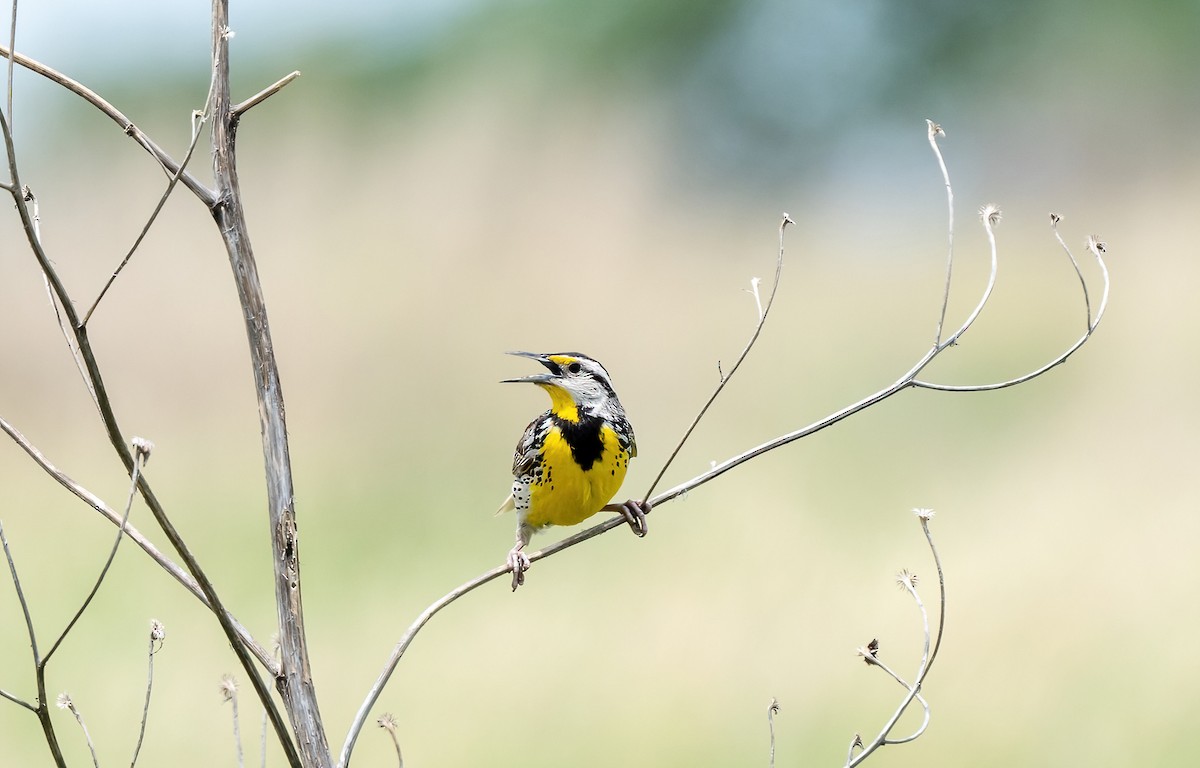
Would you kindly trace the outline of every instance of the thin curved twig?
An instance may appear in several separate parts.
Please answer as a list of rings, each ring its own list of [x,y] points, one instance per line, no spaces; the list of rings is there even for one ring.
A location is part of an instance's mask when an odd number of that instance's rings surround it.
[[[245,112],[261,103],[281,90],[300,76],[301,72],[297,70],[290,73],[256,94],[232,107],[231,112],[236,119],[240,119]]]
[[[507,565],[497,567],[459,586],[426,608],[409,627],[396,645],[356,714],[345,740],[338,764],[343,768],[347,767],[358,736],[365,725],[371,710],[411,642],[423,626],[442,609],[463,595],[512,570]],[[765,305],[760,304],[758,321],[747,344],[728,373],[723,374],[713,393],[704,404],[664,463],[644,497],[648,498],[710,407],[743,362],[759,337],[775,298],[780,279],[784,254],[784,233],[788,225],[794,223],[785,212],[779,226],[779,246],[773,283]],[[625,522],[623,517],[615,517],[528,555],[531,563],[554,554],[614,528]],[[654,506],[667,498],[660,496],[651,501]]]
[[[39,667],[44,668],[86,610],[99,590],[110,569],[124,535],[136,493],[138,479],[148,457],[148,451],[136,450],[137,459],[135,463],[123,516],[108,556],[94,584],[80,606],[41,660]]]
[[[921,694],[921,689],[931,669],[941,643],[944,627],[946,596],[944,575],[940,559],[928,524],[934,513],[929,509],[915,509],[938,572],[940,611],[936,634],[931,642],[930,624],[927,610],[917,588],[917,577],[906,571],[901,572],[898,582],[913,598],[921,616],[924,642],[921,660],[913,684],[908,683],[879,659],[873,645],[858,649],[858,653],[869,665],[879,667],[907,691],[905,696],[875,738],[865,745],[857,734],[847,758],[846,768],[853,768],[882,746],[908,743],[920,737],[927,729],[931,719],[930,707],[927,701]],[[914,700],[923,707],[922,722],[915,731],[905,737],[893,738],[888,736]],[[862,751],[855,755],[854,746]]]
[[[946,136],[942,126],[927,118],[928,140],[939,166],[947,193],[948,217],[949,224],[948,231],[948,250],[943,300],[935,335],[934,346],[940,344],[942,332],[948,310],[953,270],[954,244],[954,197],[947,167],[937,142],[939,136]]]
[[[728,373],[721,374],[719,381],[709,398],[703,405],[662,466],[643,497],[643,504],[648,500],[671,465],[709,409],[747,357],[760,335],[775,299],[779,284],[782,270],[784,253],[784,234],[787,226],[794,223],[787,213],[784,213],[779,226],[779,244],[774,277],[770,293],[765,305],[759,304],[759,319],[746,345]],[[757,301],[759,295],[757,282],[753,284],[753,291]]]
[[[973,325],[989,301],[996,283],[998,270],[998,249],[994,229],[1000,218],[1000,210],[990,204],[979,211],[988,241],[990,269],[986,284],[974,308],[956,330],[926,351],[911,368],[892,384],[807,426],[783,434],[714,465],[708,470],[649,499],[654,507],[684,495],[754,458],[829,427],[908,388],[915,387],[935,387],[915,378],[940,354],[953,346]],[[396,645],[354,719],[343,746],[338,765],[347,768],[356,739],[366,721],[369,712],[415,636],[434,615],[462,596],[511,571],[505,564],[492,569],[460,585],[430,605],[409,627]],[[624,517],[613,517],[529,554],[530,563],[546,558],[625,524]],[[712,402],[711,397],[685,434],[685,441]],[[747,351],[757,337],[766,313],[765,308]],[[720,392],[730,375],[725,375],[715,391]],[[782,243],[780,260],[777,264],[776,286],[782,257]],[[933,140],[935,151],[944,170],[944,164]],[[1105,298],[1108,292],[1108,278],[1105,270]],[[667,462],[672,461],[679,450],[678,445]],[[780,233],[789,221],[786,216]],[[661,480],[661,472],[651,489]]]
[[[18,430],[0,416],[0,430],[7,434],[45,473],[86,504],[115,525],[121,526],[122,516],[110,507],[101,499],[66,475],[43,454]],[[125,523],[124,534],[207,608],[212,609],[207,597],[194,578],[153,544],[133,524]],[[246,645],[271,676],[278,675],[278,663],[272,656],[231,613],[227,618],[235,628],[240,641]]]
[[[769,747],[769,768],[775,768],[776,745],[775,738],[774,717],[780,710],[780,706],[778,700],[773,697],[768,708],[768,721],[770,742]]]
[[[933,649],[924,670],[927,675],[937,657],[941,644],[944,631],[946,608],[946,590],[943,566],[929,527],[929,522],[933,515],[933,510],[924,508],[913,510],[919,519],[924,534],[931,552],[938,576],[939,588],[939,619]]]
[[[110,445],[129,473],[133,473],[134,459],[121,431],[85,326],[80,324],[78,314],[63,283],[37,235],[28,205],[18,191],[12,194],[27,241],[41,271],[50,284],[64,316],[68,322],[86,371],[86,379],[92,392]],[[138,480],[139,491],[158,524],[207,598],[209,606],[230,643],[231,648],[249,677],[262,704],[268,710],[290,764],[298,768],[301,764],[282,717],[268,687],[261,680],[248,647],[241,643],[239,635],[210,580],[160,503],[143,475]],[[14,188],[21,189],[20,178],[12,135],[6,118],[0,112],[0,131]]]
[[[6,96],[7,120],[11,125],[13,120],[14,66],[10,57],[6,66]],[[9,50],[15,50],[17,23],[17,0],[13,0],[11,4],[9,43]]]
[[[998,390],[1027,382],[1066,362],[1091,337],[1105,314],[1110,294],[1110,276],[1102,254],[1107,250],[1105,244],[1094,235],[1087,239],[1087,248],[1095,257],[1102,274],[1103,285],[1101,302],[1093,321],[1091,317],[1087,286],[1075,258],[1058,233],[1055,225],[1055,235],[1070,258],[1083,285],[1083,293],[1088,312],[1088,327],[1081,337],[1065,351],[1049,362],[1036,369],[1020,376],[1000,382],[978,385],[948,385],[916,379],[912,382],[912,386],[932,390],[952,392],[978,392]]]
[[[86,325],[106,294],[141,244],[177,185],[192,157],[202,133],[200,126],[210,117],[214,82],[210,79],[210,87],[203,108],[193,115],[193,124],[191,140],[183,160],[179,167],[170,177],[166,187],[155,207],[124,257],[108,279],[84,316],[82,322]]]
[[[0,46],[0,56],[7,58],[10,66],[14,62],[29,70],[50,80],[82,98],[116,123],[120,129],[159,162],[167,176],[177,173],[181,166],[118,109],[98,94],[72,78],[20,53],[13,53],[11,48]],[[215,200],[215,193],[186,171],[180,175],[180,181],[204,203],[211,206]]]
[[[98,756],[92,739],[81,712],[76,706],[70,696],[65,691],[57,697],[56,703],[60,708],[68,710],[75,718],[83,733],[87,745],[93,761],[94,768],[99,768]]]
[[[11,577],[25,623],[27,634],[35,666],[39,665],[41,659],[38,647],[37,638],[30,611],[11,552],[8,541],[4,533],[2,521],[0,524],[0,545],[3,549],[10,572]]]
[[[37,716],[50,752],[58,768],[65,768],[66,764],[49,711],[49,705],[36,635],[28,604],[23,591],[15,563],[1,523],[0,526],[0,540],[23,615],[32,654],[37,692],[36,707],[16,697],[5,692],[4,697],[29,709]]]
[[[148,665],[146,691],[140,723],[138,736],[131,759],[130,768],[135,768],[144,740],[150,706],[154,675],[154,656],[162,648],[165,637],[165,630],[162,624],[156,619],[151,621],[151,627],[148,643]]]

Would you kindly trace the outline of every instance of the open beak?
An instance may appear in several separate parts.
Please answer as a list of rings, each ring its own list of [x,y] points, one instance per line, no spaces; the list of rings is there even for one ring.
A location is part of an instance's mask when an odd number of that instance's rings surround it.
[[[552,382],[561,375],[561,369],[557,364],[550,360],[548,356],[544,354],[520,351],[512,351],[505,353],[511,355],[530,358],[540,363],[548,369],[550,373],[540,373],[525,377],[502,380],[501,383],[533,383],[538,384]]]

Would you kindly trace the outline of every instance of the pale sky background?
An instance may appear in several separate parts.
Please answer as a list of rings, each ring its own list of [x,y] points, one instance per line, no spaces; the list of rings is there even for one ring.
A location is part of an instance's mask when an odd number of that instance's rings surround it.
[[[175,64],[188,66],[191,46],[179,44],[182,37],[190,38],[207,29],[212,4],[198,0],[99,0],[64,0],[45,2],[27,0],[19,4],[17,49],[29,55],[65,67],[83,64],[108,66],[126,72],[130,53],[145,57],[157,67]],[[391,28],[399,39],[405,35],[420,37],[453,20],[458,13],[480,4],[483,0],[407,0],[398,3],[379,0],[333,3],[317,0],[232,2],[231,19],[235,34],[251,39],[256,46],[289,47],[301,40],[323,34],[361,37],[363,29]]]

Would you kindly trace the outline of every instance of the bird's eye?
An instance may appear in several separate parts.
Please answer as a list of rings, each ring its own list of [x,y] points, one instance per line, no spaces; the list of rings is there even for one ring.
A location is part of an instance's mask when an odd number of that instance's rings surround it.
[[[573,362],[566,367],[568,371],[573,374],[578,374],[582,369],[581,365],[577,362]]]

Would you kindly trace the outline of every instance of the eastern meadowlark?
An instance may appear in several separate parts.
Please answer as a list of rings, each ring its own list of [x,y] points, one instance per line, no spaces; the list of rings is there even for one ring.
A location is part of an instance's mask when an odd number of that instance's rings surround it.
[[[637,455],[633,430],[612,386],[609,374],[598,361],[577,352],[548,354],[510,352],[537,361],[547,368],[549,372],[508,380],[501,383],[526,382],[536,384],[549,394],[552,407],[529,423],[515,450],[512,491],[496,514],[515,509],[517,516],[516,543],[507,558],[513,574],[512,590],[524,583],[524,574],[531,564],[524,550],[534,532],[551,525],[575,525],[603,510],[620,512],[638,537],[647,533],[646,513],[650,511],[649,503],[630,500],[621,505],[609,504],[626,475],[629,459]]]

